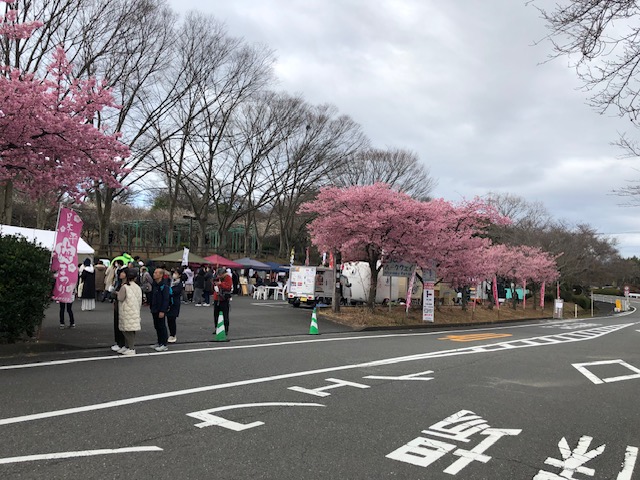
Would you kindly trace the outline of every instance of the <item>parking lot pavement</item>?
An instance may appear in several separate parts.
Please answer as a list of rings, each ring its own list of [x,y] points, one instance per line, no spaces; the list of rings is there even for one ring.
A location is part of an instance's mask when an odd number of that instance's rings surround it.
[[[59,329],[59,305],[55,302],[47,309],[37,341],[28,342],[11,345],[0,345],[0,356],[51,351],[102,348],[106,348],[114,343],[113,322],[113,304],[107,302],[96,302],[96,309],[92,311],[81,311],[81,301],[75,301],[73,306],[76,328]],[[279,300],[256,300],[250,297],[233,297],[230,311],[230,330],[228,336],[230,340],[300,335],[308,334],[311,318],[312,310],[305,308],[294,308],[285,301]],[[181,305],[180,315],[177,322],[177,344],[204,342],[212,340],[214,329],[213,306],[205,307],[197,307],[192,303]],[[142,306],[142,331],[136,334],[136,345],[144,346],[155,343],[156,337],[151,314],[146,306]],[[353,331],[350,327],[320,320],[319,325],[320,333],[335,333]],[[65,318],[68,327],[68,317],[65,313]]]

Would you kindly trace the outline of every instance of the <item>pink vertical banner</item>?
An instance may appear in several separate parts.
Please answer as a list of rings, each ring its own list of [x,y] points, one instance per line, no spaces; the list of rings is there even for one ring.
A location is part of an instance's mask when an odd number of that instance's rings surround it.
[[[526,309],[526,280],[523,280],[523,309]]]
[[[59,215],[55,238],[54,249],[53,247],[51,268],[54,273],[55,281],[54,289],[52,295],[53,300],[65,303],[71,303],[74,299],[74,292],[78,278],[78,262],[77,247],[83,225],[83,221],[77,213],[70,209],[62,208]]]
[[[494,299],[495,305],[499,310],[500,306],[498,296],[497,278],[495,275],[492,284],[492,292]]]
[[[408,285],[408,289],[406,299],[406,313],[408,313],[411,305],[412,297],[412,291],[414,286],[416,275],[416,271],[417,267],[414,267],[412,276],[411,277]]]
[[[541,286],[540,295],[540,306],[543,310],[545,301],[544,297],[545,295],[545,288],[546,286],[544,281],[543,281]]]
[[[335,262],[333,251],[330,251],[329,254],[329,268],[334,268]]]

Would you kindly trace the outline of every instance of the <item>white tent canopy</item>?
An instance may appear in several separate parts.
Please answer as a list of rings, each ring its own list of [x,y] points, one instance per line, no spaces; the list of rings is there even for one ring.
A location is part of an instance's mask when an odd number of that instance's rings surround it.
[[[55,239],[55,231],[4,225],[0,225],[0,236],[19,235],[24,237],[29,241],[40,245],[49,250],[53,250]],[[93,256],[95,251],[90,245],[81,238],[78,240],[77,254],[83,256]]]

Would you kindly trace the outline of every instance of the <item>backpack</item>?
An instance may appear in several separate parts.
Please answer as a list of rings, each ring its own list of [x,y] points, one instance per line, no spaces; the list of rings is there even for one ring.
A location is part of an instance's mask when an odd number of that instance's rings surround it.
[[[144,293],[150,293],[152,290],[152,281],[149,281],[150,274],[147,272],[143,273],[145,274],[140,274],[138,278],[139,278],[139,284],[141,288]]]
[[[171,285],[169,285],[169,287],[170,306],[175,304],[174,303],[173,289]],[[161,285],[160,289],[161,293],[167,285],[166,284],[162,284],[164,285]]]

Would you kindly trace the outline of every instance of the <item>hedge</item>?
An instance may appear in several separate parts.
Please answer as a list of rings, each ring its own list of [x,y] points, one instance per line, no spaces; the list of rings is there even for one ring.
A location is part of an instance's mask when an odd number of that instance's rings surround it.
[[[45,315],[45,311],[51,302],[51,296],[54,280],[50,268],[50,251],[31,242],[20,236],[0,236],[0,342],[6,342],[13,343],[24,335],[33,336],[36,329],[41,323]]]

